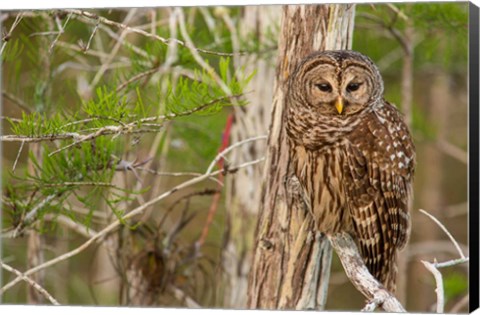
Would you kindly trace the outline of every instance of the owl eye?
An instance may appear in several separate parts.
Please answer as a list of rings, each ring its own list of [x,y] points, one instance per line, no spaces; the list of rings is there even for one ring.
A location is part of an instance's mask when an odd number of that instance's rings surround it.
[[[362,83],[351,83],[349,84],[348,84],[346,89],[347,89],[348,92],[352,92],[358,90],[361,84]]]
[[[323,83],[319,84],[314,85],[319,89],[324,92],[331,92],[332,90],[332,88],[330,84],[326,83]]]

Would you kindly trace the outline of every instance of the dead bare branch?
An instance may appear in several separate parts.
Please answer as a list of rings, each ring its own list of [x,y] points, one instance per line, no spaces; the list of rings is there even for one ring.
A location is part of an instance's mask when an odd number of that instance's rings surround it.
[[[444,313],[445,301],[444,291],[443,284],[443,278],[441,273],[438,268],[448,267],[464,263],[469,261],[469,258],[464,256],[463,252],[457,242],[451,234],[441,222],[435,217],[424,210],[420,209],[420,212],[426,215],[436,223],[448,236],[454,245],[461,258],[439,263],[435,259],[433,263],[426,261],[421,261],[424,265],[427,270],[435,277],[436,287],[435,291],[437,296],[436,309],[436,313]]]
[[[201,67],[207,71],[207,72],[215,81],[222,89],[229,96],[231,92],[227,85],[223,82],[216,72],[199,54],[199,49],[195,47],[193,42],[190,37],[186,29],[185,20],[182,8],[176,8],[175,10],[179,16],[179,20],[180,34],[184,37],[186,42],[186,46],[190,51],[192,55],[195,60]]]
[[[419,211],[427,216],[431,219],[445,232],[452,242],[457,250],[461,258],[465,259],[466,258],[461,249],[458,243],[451,234],[441,222],[436,218],[432,215],[430,214],[426,211],[422,209],[419,210]]]
[[[17,14],[14,21],[11,26],[10,29],[6,35],[2,37],[2,39],[3,43],[1,48],[0,49],[0,56],[2,55],[5,48],[8,42],[8,40],[11,36],[11,35],[22,19],[24,14],[22,11],[21,13]]]
[[[103,17],[86,11],[80,10],[70,9],[62,10],[67,13],[71,13],[78,16],[83,16],[94,20],[106,25],[112,26],[145,36],[146,37],[155,39],[166,45],[171,45],[169,44],[176,43],[185,47],[194,49],[199,52],[202,53],[219,56],[232,56],[235,54],[229,53],[217,52],[209,50],[194,47],[190,47],[188,44],[182,41],[175,38],[164,38],[156,34],[153,34],[137,28],[134,28],[124,24],[112,21]]]
[[[49,293],[39,284],[16,269],[12,267],[0,260],[0,264],[2,268],[17,275],[20,279],[25,281],[26,282],[46,298],[54,305],[60,305],[60,303]]]
[[[19,159],[25,143],[26,142],[22,141],[18,152],[12,168],[12,172],[15,172],[16,166]]]
[[[429,270],[433,275],[435,279],[436,283],[436,287],[435,291],[437,296],[436,313],[443,313],[444,311],[444,295],[443,282],[443,278],[441,274],[434,264],[422,260],[421,262],[423,263],[427,270]]]
[[[382,284],[371,275],[364,263],[362,258],[359,253],[356,244],[348,233],[343,232],[332,235],[327,236],[339,257],[341,261],[347,276],[355,287],[370,301],[364,308],[363,311],[373,311],[377,306],[381,306],[386,312],[406,312],[406,311],[397,299],[389,292],[385,288]]]

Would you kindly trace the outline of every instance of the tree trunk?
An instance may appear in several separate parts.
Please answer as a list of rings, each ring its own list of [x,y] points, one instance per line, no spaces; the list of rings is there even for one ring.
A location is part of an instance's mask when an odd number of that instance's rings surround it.
[[[260,185],[262,178],[262,165],[258,164],[238,171],[234,176],[226,176],[227,184],[226,201],[227,217],[226,242],[222,256],[222,262],[225,272],[225,295],[224,307],[237,309],[246,307],[247,297],[248,275],[251,266],[254,240],[255,224],[257,218],[260,201]],[[275,62],[263,56],[247,55],[237,57],[236,67],[245,67],[245,73],[257,72],[245,90],[251,92],[246,95],[248,106],[234,106],[235,118],[231,133],[231,144],[256,136],[267,134],[269,127],[275,75]],[[281,6],[245,6],[240,24],[242,37],[246,37],[253,33],[258,37],[259,44],[262,48],[266,44],[268,33],[278,22],[281,16]],[[252,161],[263,157],[266,151],[266,141],[257,141],[242,147],[232,153],[231,164],[236,165],[246,161]]]
[[[305,208],[301,197],[298,180],[293,175],[290,165],[289,149],[284,126],[284,98],[288,76],[292,73],[299,61],[316,50],[349,49],[351,45],[354,17],[354,5],[319,5],[297,6],[284,6],[279,44],[279,53],[271,123],[269,133],[268,146],[262,186],[260,213],[256,231],[254,257],[249,279],[248,298],[248,307],[266,309],[323,309],[325,305],[332,250],[325,236],[315,230],[312,218]]]

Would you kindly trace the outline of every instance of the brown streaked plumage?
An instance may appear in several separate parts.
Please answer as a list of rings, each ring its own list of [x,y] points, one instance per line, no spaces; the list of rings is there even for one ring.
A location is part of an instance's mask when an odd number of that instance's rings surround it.
[[[343,231],[350,233],[355,239],[369,271],[393,293],[396,287],[396,256],[398,251],[404,247],[408,239],[410,227],[409,207],[412,196],[412,186],[415,163],[415,150],[411,136],[400,112],[392,105],[383,99],[383,80],[377,68],[369,58],[357,52],[344,50],[317,52],[304,59],[289,78],[286,100],[287,131],[295,173],[303,187],[305,199],[320,231],[327,234]]]

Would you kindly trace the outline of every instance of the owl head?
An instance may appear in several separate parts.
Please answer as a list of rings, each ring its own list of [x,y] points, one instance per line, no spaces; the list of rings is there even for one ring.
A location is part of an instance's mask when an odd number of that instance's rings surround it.
[[[297,67],[290,77],[288,84],[287,99],[303,107],[307,106],[317,114],[323,116],[348,117],[356,114],[378,102],[383,96],[383,81],[378,69],[368,57],[360,53],[349,50],[339,50],[337,51],[325,51],[317,52],[305,58]]]

